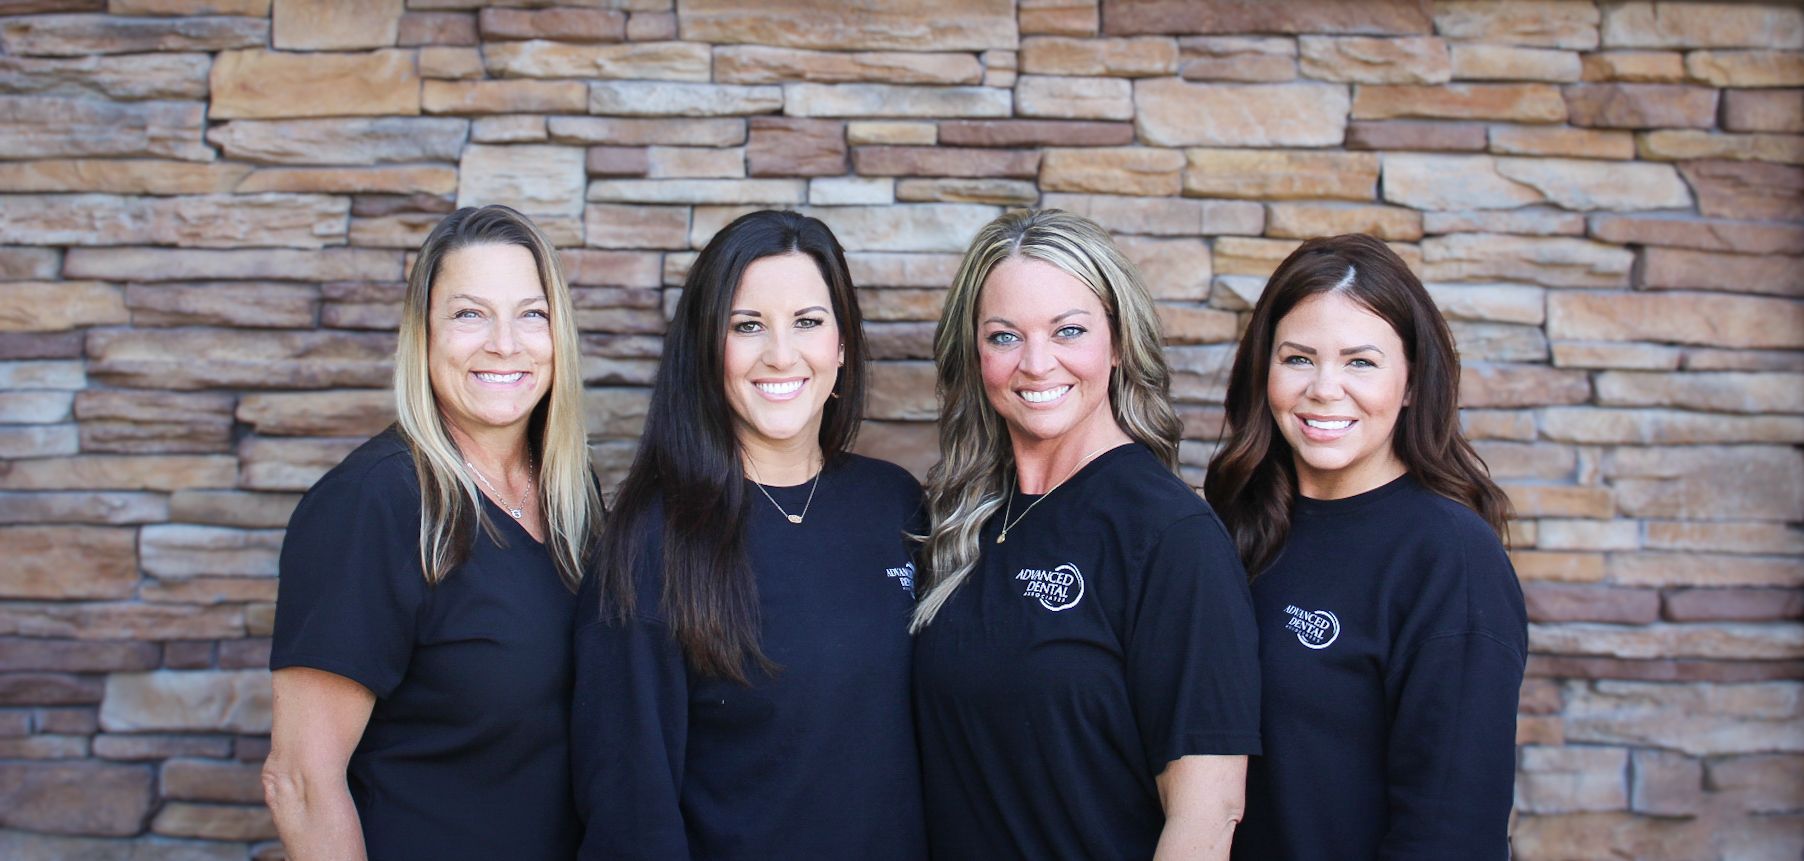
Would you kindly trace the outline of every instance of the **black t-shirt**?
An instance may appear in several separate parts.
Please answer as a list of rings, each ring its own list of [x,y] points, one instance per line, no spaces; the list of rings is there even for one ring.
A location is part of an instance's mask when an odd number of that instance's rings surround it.
[[[511,517],[487,501],[487,514],[507,544],[502,548],[478,528],[471,557],[434,587],[425,582],[419,559],[420,494],[412,458],[392,429],[362,445],[310,489],[293,514],[283,546],[271,668],[310,667],[346,677],[369,688],[378,698],[347,772],[371,861],[402,859],[569,859],[575,850],[577,828],[569,781],[567,732],[571,667],[569,640],[576,600],[558,577],[548,552]]]
[[[1144,859],[1152,856],[1165,820],[1154,780],[1171,761],[1192,754],[1241,755],[1259,752],[1256,638],[1245,576],[1228,535],[1207,504],[1140,445],[1128,444],[1098,456],[1019,521],[1000,545],[1001,510],[982,529],[980,563],[916,642],[916,706],[921,739],[931,845],[935,859]],[[1015,496],[1015,515],[1036,498]]]
[[[1407,475],[1366,493],[1333,502],[1298,498],[1285,546],[1273,566],[1253,582],[1264,678],[1263,727],[1266,754],[1250,764],[1247,811],[1233,848],[1236,859],[1503,859],[1513,791],[1515,718],[1526,653],[1526,615],[1520,586],[1498,538],[1483,520],[1463,505],[1432,493]]]
[[[580,857],[588,859],[835,859],[917,861],[926,855],[917,749],[910,708],[910,639],[906,629],[913,602],[914,567],[904,532],[918,516],[921,489],[911,476],[892,464],[848,454],[825,468],[803,524],[791,524],[752,486],[746,532],[748,560],[755,579],[761,615],[763,650],[781,668],[774,678],[752,671],[750,687],[691,671],[660,613],[662,508],[654,506],[645,522],[637,617],[623,625],[601,618],[596,577],[589,578],[579,598],[572,750],[579,808],[586,823]],[[802,512],[811,488],[807,485],[765,488],[791,515]]]

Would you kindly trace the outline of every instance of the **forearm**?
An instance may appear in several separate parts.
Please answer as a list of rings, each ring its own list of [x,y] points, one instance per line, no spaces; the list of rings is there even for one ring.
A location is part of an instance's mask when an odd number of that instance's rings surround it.
[[[1224,861],[1228,859],[1234,832],[1240,818],[1240,813],[1223,811],[1215,816],[1198,813],[1186,813],[1167,817],[1154,856],[1154,861],[1174,861],[1196,859],[1204,861]]]
[[[358,815],[344,780],[310,780],[294,774],[266,768],[263,778],[266,799],[288,858],[292,861],[365,861],[367,856]]]
[[[1224,861],[1228,859],[1235,829],[1244,814],[1246,757],[1237,755],[1188,755],[1171,762],[1156,781],[1166,818],[1154,856],[1155,861],[1174,861],[1194,859],[1205,861]]]

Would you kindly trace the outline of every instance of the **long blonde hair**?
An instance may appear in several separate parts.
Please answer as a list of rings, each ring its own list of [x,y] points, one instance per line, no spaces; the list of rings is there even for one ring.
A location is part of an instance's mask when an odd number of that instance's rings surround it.
[[[1135,266],[1125,258],[1102,228],[1086,218],[1059,210],[1022,210],[1003,215],[980,230],[967,251],[948,295],[935,333],[934,352],[940,403],[940,461],[928,472],[926,498],[931,524],[923,552],[926,590],[915,611],[910,630],[917,632],[926,626],[975,567],[980,554],[979,532],[1001,502],[1014,464],[1005,423],[990,404],[984,390],[978,356],[977,311],[981,290],[992,271],[1004,261],[1019,256],[1050,264],[1082,282],[1098,297],[1108,316],[1117,361],[1109,384],[1111,412],[1126,435],[1149,447],[1169,469],[1176,471],[1181,424],[1169,402],[1169,371],[1162,353],[1162,337],[1155,307]]]
[[[525,215],[503,205],[459,209],[439,222],[422,245],[409,278],[399,330],[394,382],[399,432],[412,453],[422,497],[418,545],[425,580],[435,585],[468,558],[475,523],[499,543],[504,543],[484,510],[479,493],[449,432],[432,387],[429,363],[429,315],[432,282],[447,255],[461,248],[480,245],[517,245],[532,253],[548,301],[552,344],[552,378],[548,393],[535,408],[528,426],[528,444],[538,465],[535,482],[548,533],[545,544],[562,581],[575,590],[602,523],[602,504],[593,477],[585,427],[577,329],[572,298],[555,249],[545,236]]]

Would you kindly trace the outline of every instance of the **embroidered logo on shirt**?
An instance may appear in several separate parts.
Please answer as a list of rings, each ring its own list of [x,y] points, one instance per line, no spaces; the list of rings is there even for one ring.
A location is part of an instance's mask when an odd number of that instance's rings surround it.
[[[1065,610],[1077,605],[1084,593],[1084,579],[1077,566],[1067,563],[1050,570],[1024,568],[1017,573],[1015,580],[1026,583],[1022,597],[1036,599],[1043,608],[1055,612]]]
[[[1324,610],[1311,611],[1302,609],[1294,605],[1287,605],[1285,612],[1289,617],[1284,628],[1295,633],[1299,641],[1306,647],[1317,650],[1327,648],[1337,639],[1340,632],[1340,624],[1337,617],[1331,612]]]
[[[902,567],[890,567],[885,569],[887,577],[896,580],[908,593],[912,598],[915,594],[915,585],[914,580],[916,569],[912,561],[907,563]]]

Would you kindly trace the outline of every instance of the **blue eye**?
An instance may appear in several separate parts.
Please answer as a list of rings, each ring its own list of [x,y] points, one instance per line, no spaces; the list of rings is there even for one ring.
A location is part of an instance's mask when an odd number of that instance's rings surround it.
[[[1299,355],[1291,355],[1280,360],[1282,364],[1296,366],[1304,366],[1312,364],[1311,360],[1305,356]]]
[[[475,319],[481,317],[480,313],[473,309],[466,308],[454,311],[450,316],[454,319]]]
[[[731,325],[731,331],[740,334],[755,334],[762,330],[762,324],[756,321],[750,320],[744,320]]]
[[[536,317],[549,320],[549,314],[547,311],[540,309],[534,309],[526,312],[525,316]]]
[[[993,346],[1010,346],[1020,341],[1019,336],[1012,332],[1000,331],[991,334],[984,339]]]
[[[823,319],[815,317],[804,317],[796,320],[796,328],[803,329],[815,329],[825,324]]]
[[[1349,365],[1361,368],[1375,368],[1378,366],[1369,359],[1359,358],[1350,360]]]
[[[1064,339],[1069,339],[1074,338],[1086,333],[1088,330],[1081,326],[1074,324],[1061,327],[1054,332],[1055,336]]]

